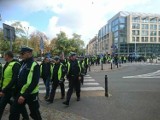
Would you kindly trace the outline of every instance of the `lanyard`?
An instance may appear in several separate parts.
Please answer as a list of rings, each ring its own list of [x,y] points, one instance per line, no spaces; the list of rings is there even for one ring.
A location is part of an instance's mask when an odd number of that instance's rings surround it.
[[[21,72],[27,65],[25,62],[25,64],[23,63],[19,71],[19,76]]]

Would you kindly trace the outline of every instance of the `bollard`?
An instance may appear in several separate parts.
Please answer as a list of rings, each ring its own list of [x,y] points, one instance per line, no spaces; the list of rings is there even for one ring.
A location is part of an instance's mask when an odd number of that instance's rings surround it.
[[[108,78],[106,74],[105,77],[105,96],[108,97],[109,96],[108,91]]]
[[[112,62],[111,64],[111,70],[112,68]]]
[[[101,62],[101,70],[103,70],[103,62]]]
[[[89,66],[89,71],[91,71],[90,64]]]

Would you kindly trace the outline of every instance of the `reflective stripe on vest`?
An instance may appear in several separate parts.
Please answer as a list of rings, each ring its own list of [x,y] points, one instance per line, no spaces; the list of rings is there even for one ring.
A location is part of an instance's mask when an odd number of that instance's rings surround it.
[[[60,64],[58,71],[58,80],[60,80],[62,76],[62,64]],[[55,66],[54,64],[53,68],[54,70],[54,66]],[[53,72],[53,74],[54,74],[54,73]]]
[[[36,62],[33,62],[29,73],[27,78],[27,82],[22,88],[20,92],[22,95],[24,93],[31,83],[32,81],[34,68],[37,64]],[[37,93],[39,90],[39,84],[37,84],[37,85],[33,91],[32,90],[31,94]]]
[[[13,73],[12,69],[15,63],[18,63],[16,62],[10,62],[4,71],[4,77],[3,75],[4,80],[3,78],[2,89],[3,89],[11,82]]]

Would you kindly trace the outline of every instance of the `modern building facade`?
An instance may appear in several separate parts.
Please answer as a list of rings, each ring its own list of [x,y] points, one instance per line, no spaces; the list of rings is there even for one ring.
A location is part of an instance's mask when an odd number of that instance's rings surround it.
[[[135,53],[141,55],[160,55],[160,15],[156,14],[137,13],[133,12],[127,12],[121,11],[110,19],[107,24],[102,27],[98,32],[97,52],[97,54],[103,54],[107,53],[112,54],[116,53],[120,54],[127,55]]]
[[[96,55],[97,53],[97,49],[98,51],[97,46],[97,39],[98,41],[97,36],[96,36],[90,40],[87,46],[86,51],[87,55]]]

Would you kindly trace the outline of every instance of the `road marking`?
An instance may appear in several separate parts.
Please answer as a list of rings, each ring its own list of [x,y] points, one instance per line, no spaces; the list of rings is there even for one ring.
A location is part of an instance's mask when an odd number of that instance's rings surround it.
[[[94,80],[96,79],[94,79],[88,75],[87,74],[87,78],[85,75],[84,80],[84,82],[82,86],[81,87],[81,91],[91,91],[104,90],[104,88],[100,86],[100,84],[99,83]],[[46,92],[44,83],[43,83],[42,79],[40,79],[39,84],[39,89],[40,87],[39,93],[45,93]],[[65,91],[68,91],[68,80],[65,80],[65,84],[64,82],[65,86]],[[60,92],[60,88],[59,85],[56,91],[56,92]]]
[[[160,78],[160,70],[158,70],[155,72],[144,74],[132,76],[125,76],[122,78]]]

